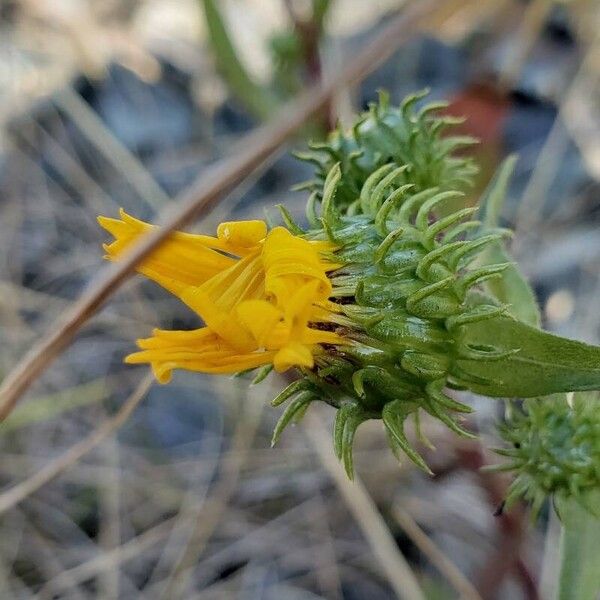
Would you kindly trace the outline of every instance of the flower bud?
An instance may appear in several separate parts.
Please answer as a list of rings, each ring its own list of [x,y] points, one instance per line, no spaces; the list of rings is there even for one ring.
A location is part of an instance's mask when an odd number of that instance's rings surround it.
[[[526,401],[522,408],[514,408],[499,428],[500,434],[509,447],[495,450],[509,461],[499,466],[495,470],[510,471],[515,477],[507,495],[506,504],[510,505],[517,499],[522,498],[532,503],[532,514],[536,515],[547,497],[551,496],[560,507],[562,501],[574,499],[600,518],[600,508],[593,496],[600,488],[600,401],[596,393],[578,393],[573,395],[570,402],[562,395]]]

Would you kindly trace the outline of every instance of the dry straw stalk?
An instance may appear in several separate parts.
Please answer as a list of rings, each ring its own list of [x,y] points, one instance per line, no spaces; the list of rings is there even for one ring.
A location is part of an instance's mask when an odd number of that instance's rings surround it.
[[[332,79],[310,88],[298,98],[283,107],[272,121],[258,128],[240,140],[229,157],[206,169],[193,184],[161,212],[159,220],[163,226],[148,234],[126,254],[120,262],[107,266],[91,282],[87,290],[65,314],[63,319],[36,344],[7,375],[0,388],[0,421],[4,420],[24,393],[35,380],[71,342],[77,332],[133,273],[137,265],[162,243],[175,230],[186,226],[195,219],[205,216],[236,186],[273,154],[278,148],[324,107],[341,89],[358,82],[419,31],[419,23],[438,3],[434,0],[420,0],[411,4],[368,44]]]

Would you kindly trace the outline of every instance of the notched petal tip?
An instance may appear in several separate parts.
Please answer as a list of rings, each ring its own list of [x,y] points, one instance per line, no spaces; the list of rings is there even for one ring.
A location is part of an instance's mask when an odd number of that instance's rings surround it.
[[[238,247],[250,248],[258,245],[267,236],[267,226],[264,221],[256,220],[232,222],[224,222],[219,225],[217,229],[217,238]]]
[[[290,342],[276,353],[274,360],[274,367],[277,372],[282,373],[295,366],[308,368],[312,368],[314,365],[314,361],[312,353],[309,347],[297,342]]]
[[[157,381],[161,384],[166,384],[170,382],[172,378],[172,372],[176,365],[166,364],[152,364],[152,370]]]
[[[170,363],[151,362],[152,371],[157,382],[161,384],[166,384],[170,382],[172,377],[172,371],[177,365]],[[137,352],[127,355],[124,359],[124,363],[129,364],[145,364],[149,362],[144,352]]]

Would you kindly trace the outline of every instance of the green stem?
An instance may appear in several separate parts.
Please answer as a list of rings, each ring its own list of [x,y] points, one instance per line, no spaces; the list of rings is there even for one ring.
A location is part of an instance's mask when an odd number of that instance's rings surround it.
[[[218,66],[231,91],[240,101],[244,103],[247,109],[262,120],[267,120],[277,107],[276,100],[270,92],[253,81],[246,69],[240,60],[232,42],[216,2],[212,0],[202,0],[210,40]]]
[[[600,519],[596,517],[574,500],[570,500],[561,505],[560,513],[563,526],[561,536],[561,562],[557,600],[598,600],[600,596]]]

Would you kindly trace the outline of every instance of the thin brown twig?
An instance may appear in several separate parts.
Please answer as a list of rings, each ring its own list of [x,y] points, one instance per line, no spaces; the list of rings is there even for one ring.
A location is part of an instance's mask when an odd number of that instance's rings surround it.
[[[474,586],[463,574],[451,560],[440,550],[407,511],[398,505],[395,505],[392,510],[392,514],[405,533],[418,548],[447,580],[457,592],[461,600],[482,600],[481,595],[477,591]]]
[[[92,280],[87,291],[65,314],[58,324],[37,343],[8,374],[0,388],[0,422],[10,413],[20,398],[33,382],[69,344],[77,332],[115,291],[131,276],[137,265],[170,236],[173,231],[210,212],[222,198],[271,155],[306,122],[321,110],[339,89],[358,82],[395,51],[398,46],[416,34],[420,20],[438,5],[437,0],[421,0],[414,3],[394,20],[351,60],[333,79],[310,88],[297,99],[283,107],[273,121],[258,128],[240,141],[230,157],[219,162],[204,172],[194,184],[160,214],[162,226],[147,234],[124,255],[121,261],[107,266]]]
[[[114,416],[107,420],[87,437],[79,442],[27,479],[9,489],[0,496],[0,514],[2,514],[22,501],[73,465],[127,421],[133,411],[145,396],[153,382],[153,377],[150,372],[141,381]]]

